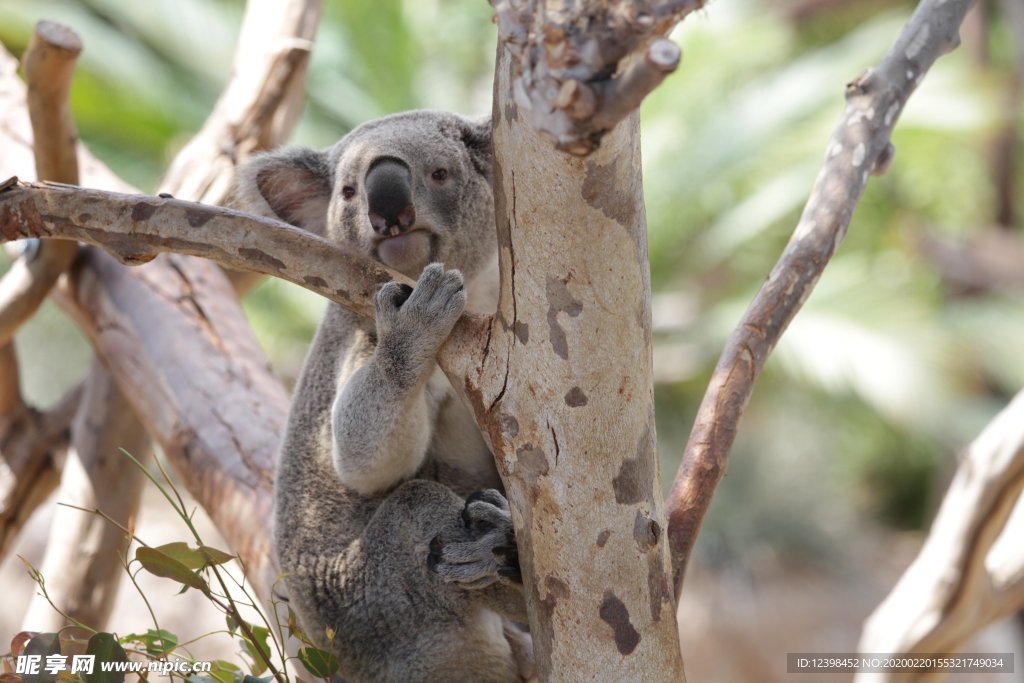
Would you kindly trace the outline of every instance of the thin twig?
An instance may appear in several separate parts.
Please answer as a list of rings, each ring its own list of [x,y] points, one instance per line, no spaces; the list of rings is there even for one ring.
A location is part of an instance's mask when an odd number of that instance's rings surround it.
[[[846,109],[828,144],[825,160],[793,236],[771,273],[726,344],[701,405],[668,500],[669,532],[677,600],[680,594],[686,566],[703,519],[719,481],[724,474],[740,417],[757,379],[777,341],[809,295],[846,232],[855,207],[871,174],[882,172],[892,159],[891,132],[906,102],[936,58],[958,46],[958,29],[973,0],[923,0],[884,59],[846,86]]]

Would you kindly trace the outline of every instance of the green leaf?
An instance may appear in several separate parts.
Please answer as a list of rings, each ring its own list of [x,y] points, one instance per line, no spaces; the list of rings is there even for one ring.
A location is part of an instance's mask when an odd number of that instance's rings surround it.
[[[337,672],[339,665],[336,657],[332,654],[317,648],[311,647],[301,648],[298,652],[298,657],[300,661],[312,675],[321,678],[330,678]]]
[[[121,643],[139,642],[143,644],[148,655],[157,657],[171,653],[176,647],[179,641],[177,635],[164,629],[155,630],[150,629],[144,634],[130,634],[125,636],[120,639]]]
[[[191,548],[184,542],[174,542],[152,548],[179,562],[191,570],[197,570],[212,565],[219,565],[233,560],[234,556],[215,548],[203,545],[196,548]]]
[[[202,554],[206,559],[206,565],[222,565],[236,558],[235,556],[213,547],[203,545],[198,548],[198,552]]]
[[[101,633],[94,634],[89,640],[85,654],[95,656],[93,672],[84,674],[86,683],[123,683],[125,676],[124,671],[104,671],[103,663],[112,662],[128,662],[126,653],[117,640],[111,633]]]
[[[156,548],[141,547],[136,550],[135,558],[149,573],[162,577],[169,578],[182,584],[186,587],[192,587],[200,590],[205,594],[209,592],[209,588],[205,580],[180,561]]]
[[[187,543],[179,541],[170,543],[153,548],[153,550],[157,551],[177,561],[191,570],[201,569],[206,563],[206,559],[198,549],[190,548]]]
[[[242,680],[244,674],[240,667],[231,662],[223,660],[213,660],[211,670],[207,675],[211,677],[219,683],[237,683]]]
[[[311,644],[310,640],[298,623],[297,617],[294,611],[290,607],[288,608],[287,625],[289,635],[297,639],[304,644]]]
[[[254,676],[258,676],[267,670],[266,660],[269,658],[270,652],[268,641],[270,633],[267,628],[249,624],[249,627],[253,637],[252,641],[247,635],[242,641],[247,653],[252,658],[251,673]]]

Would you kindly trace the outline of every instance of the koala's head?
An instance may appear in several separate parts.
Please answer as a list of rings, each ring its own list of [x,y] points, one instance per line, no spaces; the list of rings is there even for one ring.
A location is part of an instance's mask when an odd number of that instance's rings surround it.
[[[496,248],[493,199],[491,189],[492,152],[489,119],[470,120],[451,113],[436,111],[414,111],[381,118],[359,126],[328,150],[320,151],[292,147],[256,157],[239,172],[233,203],[248,210],[267,214],[266,207],[280,219],[356,249],[415,279],[428,263],[439,261],[471,278],[487,266]]]

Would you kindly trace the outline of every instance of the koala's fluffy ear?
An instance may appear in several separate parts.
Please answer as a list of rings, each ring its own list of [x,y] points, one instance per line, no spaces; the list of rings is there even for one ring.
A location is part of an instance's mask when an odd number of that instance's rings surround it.
[[[493,150],[491,132],[491,119],[489,115],[481,118],[471,119],[465,119],[462,124],[461,132],[461,139],[468,151],[471,161],[478,172],[490,180],[492,175],[493,161]]]
[[[290,147],[267,154],[256,156],[239,171],[232,203],[250,211],[262,201],[279,219],[322,236],[325,232],[326,218],[333,185],[333,175],[326,154],[306,148]]]

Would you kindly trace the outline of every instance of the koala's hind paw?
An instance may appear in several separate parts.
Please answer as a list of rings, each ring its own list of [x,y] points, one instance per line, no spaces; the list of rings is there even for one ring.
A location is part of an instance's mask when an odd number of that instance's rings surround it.
[[[497,490],[486,490],[471,494],[466,500],[462,515],[464,527],[453,534],[448,532],[440,534],[432,540],[428,557],[428,567],[448,582],[457,583],[468,589],[483,588],[497,581],[506,581],[521,583],[522,579],[512,523],[507,501]]]

